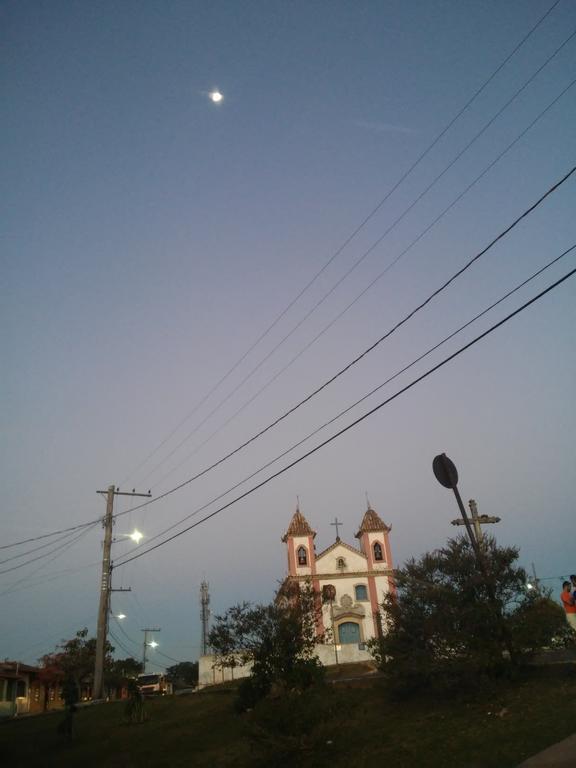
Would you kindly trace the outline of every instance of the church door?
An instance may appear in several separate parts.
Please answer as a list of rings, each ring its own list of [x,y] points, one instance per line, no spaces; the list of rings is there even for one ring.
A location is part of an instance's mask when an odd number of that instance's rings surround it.
[[[352,622],[346,622],[339,625],[338,630],[340,643],[345,644],[360,643],[360,629],[359,624]]]

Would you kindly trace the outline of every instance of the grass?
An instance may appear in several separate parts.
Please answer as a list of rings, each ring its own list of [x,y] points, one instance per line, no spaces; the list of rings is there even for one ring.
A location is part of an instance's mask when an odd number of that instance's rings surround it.
[[[456,701],[436,701],[427,697],[403,702],[390,702],[382,682],[374,679],[370,687],[355,687],[354,682],[327,686],[322,696],[304,695],[299,702],[268,701],[251,713],[235,716],[232,705],[234,692],[228,689],[146,702],[150,720],[137,726],[123,723],[123,703],[114,703],[87,708],[77,714],[75,738],[68,743],[56,732],[62,713],[21,719],[0,725],[0,754],[4,765],[34,767],[104,766],[111,768],[178,766],[252,768],[257,765],[329,768],[362,768],[381,764],[393,768],[513,768],[529,756],[576,732],[576,672],[573,667],[558,666],[534,671],[520,681],[500,686],[496,693],[479,695]],[[306,739],[292,738],[291,732],[299,729],[299,717],[309,718],[317,723]]]

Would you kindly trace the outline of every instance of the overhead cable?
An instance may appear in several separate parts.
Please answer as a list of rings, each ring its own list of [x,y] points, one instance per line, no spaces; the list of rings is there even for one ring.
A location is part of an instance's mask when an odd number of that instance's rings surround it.
[[[170,458],[260,369],[284,342],[288,340],[340,285],[387,236],[396,226],[435,185],[444,175],[524,90],[544,68],[576,35],[575,29],[498,111],[451,161],[416,198],[392,223],[385,231],[352,265],[336,282],[312,307],[304,316],[244,377],[224,398],[220,400],[198,424],[159,462],[144,477],[148,477]],[[400,254],[396,256],[378,276],[324,328],[257,392],[213,434],[217,434],[233,419],[257,398],[272,383],[281,375],[363,296],[366,292],[400,261],[451,209],[533,126],[564,94],[576,82],[574,81],[539,114],[536,119],[487,166],[461,194],[434,219]],[[204,446],[213,436],[212,434],[208,439],[202,442],[198,449]]]
[[[154,536],[147,538],[146,542],[139,545],[133,552],[148,546],[152,542],[196,516],[268,468],[345,415],[428,356],[504,301],[569,254],[576,249],[576,244],[574,244],[506,293],[501,297],[440,341],[389,377],[362,397],[282,452],[250,474],[175,523],[164,529]]]
[[[172,438],[184,423],[190,419],[209,398],[230,376],[247,357],[251,353],[317,280],[381,208],[393,194],[446,134],[455,123],[461,117],[540,26],[562,0],[556,0],[537,21],[512,50],[435,137],[378,203],[336,250],[322,267],[314,275],[273,321],[195,406],[152,451],[138,465],[128,476],[129,478],[138,471]]]
[[[73,544],[81,538],[84,533],[89,531],[88,529],[71,541],[67,541],[41,555],[37,556],[17,565],[0,570],[0,574],[5,574],[21,568],[46,557],[65,548],[69,548]],[[91,523],[92,527],[96,525],[96,523]]]
[[[562,186],[576,171],[576,166],[573,166],[563,177],[556,182],[542,195],[507,227],[502,231],[486,246],[468,261],[446,281],[375,342],[365,349],[350,362],[308,395],[286,411],[265,427],[243,443],[215,462],[173,488],[141,504],[117,514],[116,517],[146,507],[166,497],[188,485],[223,463],[262,436],[317,395],[361,360],[396,331],[445,289],[528,216],[554,192]]]
[[[0,545],[0,550],[6,549],[51,537],[71,531],[79,530],[93,525],[101,521],[104,518],[100,517],[88,522],[55,531],[15,542],[5,545]]]
[[[318,445],[232,500],[189,526],[161,542],[116,564],[118,567],[140,558],[165,545],[207,521],[226,509],[255,492],[343,435],[428,377],[503,325],[571,277],[576,273],[576,267],[569,272],[485,331],[466,344],[386,399]]]

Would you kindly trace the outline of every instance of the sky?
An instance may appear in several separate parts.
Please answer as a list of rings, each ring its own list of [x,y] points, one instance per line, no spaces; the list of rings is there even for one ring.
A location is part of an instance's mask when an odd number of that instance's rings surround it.
[[[160,496],[221,459],[321,386],[410,313],[570,171],[575,163],[576,85],[576,8],[570,0],[317,2],[70,2],[24,2],[0,4],[2,119],[0,335],[1,343],[0,547],[0,656],[32,662],[83,627],[95,632],[103,529],[99,525],[13,547],[7,545],[102,518],[108,485]],[[213,615],[240,601],[269,601],[288,567],[282,537],[297,504],[316,532],[319,551],[334,541],[334,517],[343,522],[340,536],[352,545],[368,500],[388,525],[395,566],[441,546],[459,531],[449,524],[459,514],[453,496],[432,476],[432,458],[445,451],[459,468],[461,495],[502,520],[490,530],[501,544],[519,547],[519,562],[559,593],[561,576],[574,572],[574,515],[576,282],[574,276],[428,377],[291,469],[176,539],[114,570],[114,592],[112,630],[117,656],[141,654],[144,627],[160,627],[150,669],[199,657],[199,583],[209,582]],[[260,438],[193,482],[137,511],[130,497],[117,496],[113,560],[119,564],[172,525],[174,534],[229,502],[346,426],[486,330],[576,266],[576,250],[405,372],[247,482],[247,478],[430,349],[576,242],[576,173],[447,288],[344,374]],[[146,535],[138,550],[126,535],[136,527]],[[208,96],[215,88],[224,95],[217,105]],[[430,144],[469,105],[428,152]]]

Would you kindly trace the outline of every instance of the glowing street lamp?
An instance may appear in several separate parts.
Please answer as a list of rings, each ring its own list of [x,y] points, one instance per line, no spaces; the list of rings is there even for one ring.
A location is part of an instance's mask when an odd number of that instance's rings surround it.
[[[142,533],[135,528],[133,532],[129,534],[129,538],[135,542],[136,544],[140,544],[139,543],[144,536]]]
[[[159,645],[155,640],[153,640],[148,643],[148,644],[150,647],[155,648]]]

